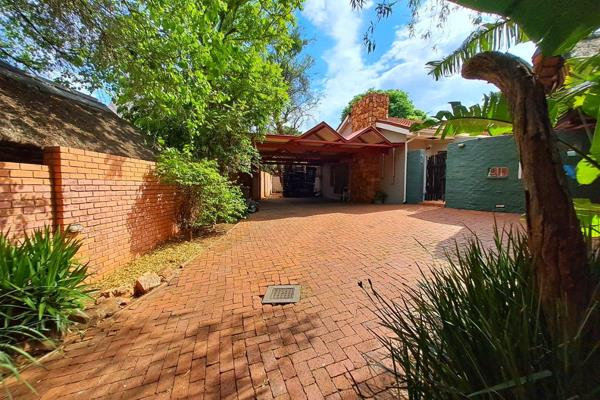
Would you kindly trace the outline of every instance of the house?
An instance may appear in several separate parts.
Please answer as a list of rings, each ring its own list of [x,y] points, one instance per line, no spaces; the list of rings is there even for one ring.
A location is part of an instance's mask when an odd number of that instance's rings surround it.
[[[18,238],[44,227],[59,228],[82,242],[79,259],[89,262],[89,269],[97,278],[128,262],[138,255],[150,250],[176,233],[176,192],[174,188],[160,183],[154,174],[154,152],[140,132],[96,99],[27,73],[6,64],[0,63],[0,231]]]
[[[335,129],[323,121],[300,136],[280,135],[267,135],[264,141],[257,144],[263,163],[283,166],[283,195],[315,196],[315,180],[322,197],[333,200],[347,199],[354,202],[372,202],[379,191],[385,193],[388,203],[420,203],[426,198],[437,200],[443,198],[443,160],[446,147],[453,139],[441,139],[433,135],[433,131],[410,132],[410,127],[418,121],[388,117],[389,99],[386,94],[370,93],[354,105],[348,117]],[[440,168],[427,167],[428,161],[433,163],[437,157]]]
[[[385,193],[387,203],[402,203],[417,204],[426,201],[445,201],[445,207],[477,210],[521,213],[525,211],[524,191],[517,148],[512,135],[497,136],[481,135],[476,137],[463,134],[445,140],[437,136],[432,128],[411,133],[410,127],[417,121],[388,117],[389,100],[385,94],[370,93],[354,105],[348,117],[335,129],[323,121],[300,136],[267,135],[265,141],[257,145],[264,164],[282,165],[283,195],[314,197],[317,191],[325,199],[358,202],[372,202],[381,193]],[[594,120],[582,124],[578,116],[569,114],[560,121],[557,127],[557,133],[561,139],[586,152],[590,143],[586,131],[593,131]],[[579,186],[574,177],[575,166],[580,159],[576,152],[561,144],[559,149],[567,174],[568,186],[573,196],[600,201],[600,193],[595,185]],[[261,190],[259,198],[267,197],[268,193]],[[263,181],[257,177],[257,184]]]

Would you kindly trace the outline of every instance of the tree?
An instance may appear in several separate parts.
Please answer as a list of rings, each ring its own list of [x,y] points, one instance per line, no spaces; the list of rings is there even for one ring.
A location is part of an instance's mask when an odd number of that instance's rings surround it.
[[[341,121],[343,121],[350,113],[353,106],[365,96],[371,93],[376,93],[387,94],[390,100],[389,107],[389,116],[392,117],[412,119],[419,120],[423,120],[427,118],[426,113],[416,108],[412,101],[406,92],[397,89],[381,90],[370,89],[365,92],[354,96],[348,104],[343,110],[341,116]]]
[[[566,331],[570,335],[575,335],[593,298],[592,272],[587,265],[586,248],[570,196],[566,188],[564,174],[556,146],[556,136],[552,130],[543,86],[533,73],[527,63],[513,56],[497,52],[482,52],[466,60],[462,67],[462,76],[468,79],[482,79],[495,84],[507,98],[512,118],[513,129],[521,160],[526,197],[528,237],[530,249],[534,260],[536,279],[540,289],[542,305],[550,323],[557,323],[554,319],[558,309],[568,308],[568,312],[562,314]],[[494,13],[504,19],[516,22],[530,40],[536,42],[544,55],[549,56],[566,53],[579,41],[600,27],[600,3],[594,0],[582,0],[568,6],[559,0],[547,1],[543,3],[528,1],[515,2],[511,0],[458,0],[453,2],[481,12]],[[421,1],[410,2],[414,16]],[[357,8],[365,4],[363,0],[350,0]],[[391,6],[395,3],[383,3]]]
[[[308,43],[308,40],[302,38],[299,30],[295,29],[292,33],[292,44],[289,50],[275,54],[274,60],[281,68],[283,78],[287,85],[288,100],[285,104],[280,112],[275,114],[269,128],[276,133],[297,135],[301,134],[301,127],[311,115],[311,113],[317,105],[319,101],[318,95],[311,86],[311,81],[309,72],[314,64],[314,60],[311,56],[302,54],[303,50]]]
[[[128,7],[129,0],[41,0],[0,0],[0,59],[36,74],[42,74],[53,78],[68,86],[92,88],[101,85],[90,76],[93,70],[92,55],[102,43],[107,44],[109,38],[106,34],[109,24]]]
[[[212,0],[200,2],[193,0],[84,0],[80,1],[34,0],[0,0],[7,8],[0,10],[0,28],[9,41],[2,36],[1,49],[13,57],[12,62],[25,65],[31,70],[43,73],[60,68],[68,72],[67,83],[72,83],[75,77],[91,87],[100,86],[114,97],[122,115],[147,134],[152,141],[160,146],[181,148],[188,146],[196,158],[217,160],[222,169],[228,171],[248,171],[257,158],[254,141],[262,137],[273,115],[278,113],[287,100],[287,88],[277,56],[288,51],[294,44],[292,32],[295,21],[294,11],[300,4],[300,0]],[[63,28],[67,36],[60,36]]]

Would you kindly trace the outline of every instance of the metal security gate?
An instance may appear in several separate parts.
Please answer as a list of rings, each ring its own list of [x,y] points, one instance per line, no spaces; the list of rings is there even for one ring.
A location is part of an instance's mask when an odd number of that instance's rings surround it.
[[[444,200],[445,198],[446,164],[447,152],[440,152],[435,155],[428,157],[427,163],[426,184],[425,200]]]

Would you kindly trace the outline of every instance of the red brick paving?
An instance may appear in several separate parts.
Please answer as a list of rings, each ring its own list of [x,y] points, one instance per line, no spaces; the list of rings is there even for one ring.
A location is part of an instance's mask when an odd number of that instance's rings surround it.
[[[45,361],[44,368],[30,368],[23,374],[37,389],[39,396],[31,394],[22,386],[13,389],[14,398],[71,399],[136,399],[140,398],[247,399],[354,399],[361,395],[382,398],[392,397],[386,388],[391,380],[368,360],[381,358],[380,346],[369,330],[377,325],[356,282],[370,277],[380,290],[391,295],[397,294],[403,282],[413,282],[418,275],[417,264],[424,265],[443,255],[443,248],[469,233],[467,227],[489,239],[494,218],[492,213],[462,211],[428,206],[346,205],[308,201],[279,200],[264,203],[261,211],[239,225],[185,269],[176,283],[152,293],[101,327],[90,329],[82,340],[66,346],[64,353]],[[261,305],[261,296],[268,284],[302,284],[302,300],[296,305],[279,306]],[[518,223],[517,215],[495,214],[498,224]]]

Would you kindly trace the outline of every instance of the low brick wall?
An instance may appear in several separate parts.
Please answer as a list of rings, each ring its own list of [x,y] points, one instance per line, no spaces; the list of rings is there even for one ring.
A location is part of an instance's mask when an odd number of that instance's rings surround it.
[[[0,187],[2,191],[0,227],[17,235],[45,225],[57,226],[63,230],[70,225],[80,225],[83,230],[74,236],[83,243],[79,256],[89,263],[94,280],[118,268],[173,236],[177,230],[175,219],[177,208],[176,188],[160,183],[154,174],[154,163],[146,161],[63,147],[52,147],[44,150],[44,165],[36,165],[3,163],[0,169]]]
[[[51,185],[49,167],[42,165],[0,162],[0,231],[18,235],[29,233],[36,229],[42,228],[46,225],[52,225],[53,218],[52,213]]]

